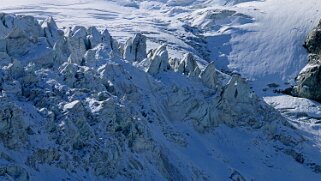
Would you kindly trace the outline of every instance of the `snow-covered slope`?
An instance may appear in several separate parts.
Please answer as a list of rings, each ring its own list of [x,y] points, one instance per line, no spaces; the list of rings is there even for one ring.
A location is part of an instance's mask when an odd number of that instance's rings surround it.
[[[254,80],[257,87],[263,87],[270,83],[277,83],[284,87],[285,82],[293,83],[294,79],[307,62],[307,52],[302,46],[308,34],[318,22],[321,16],[321,1],[313,0],[285,0],[281,1],[277,0],[266,0],[268,1],[242,5],[251,17],[255,18],[255,23],[244,28],[245,34],[233,36],[230,43],[234,45],[230,57],[231,62],[230,66],[242,72],[244,76],[249,77]]]
[[[267,89],[267,84],[275,83],[285,88],[288,83],[293,83],[294,78],[307,62],[307,54],[302,45],[307,34],[316,24],[321,16],[321,2],[317,0],[289,0],[281,1],[277,0],[255,1],[204,0],[190,1],[169,0],[165,1],[132,1],[128,0],[116,1],[93,0],[46,1],[13,1],[6,0],[0,7],[1,11],[28,14],[43,18],[54,15],[61,26],[79,25],[103,27],[107,26],[114,36],[120,38],[124,41],[123,37],[129,37],[136,33],[141,32],[148,36],[148,46],[154,48],[162,42],[169,42],[170,53],[180,57],[186,51],[196,53],[200,59],[210,62],[214,60],[217,67],[226,71],[236,71],[252,81],[256,91],[261,95],[263,89]]]
[[[321,148],[317,117],[311,123],[299,124],[304,116],[294,117],[302,111],[310,110],[308,115],[312,116],[318,113],[318,105],[303,99],[288,97],[266,97],[265,101],[279,109],[287,119],[269,106],[253,93],[247,83],[236,71],[253,81],[252,86],[261,95],[271,94],[261,90],[271,83],[283,84],[292,79],[305,64],[307,54],[301,47],[307,33],[319,19],[318,0],[279,1],[275,0],[257,1],[200,0],[192,1],[169,0],[157,1],[124,1],[90,0],[46,1],[5,0],[0,6],[1,11],[37,16],[39,24],[31,17],[19,17],[1,14],[0,33],[0,121],[0,169],[1,179],[14,180],[107,180],[252,180],[319,180],[321,170]],[[53,15],[62,29],[57,28],[53,19],[45,19]],[[291,111],[282,112],[289,106]],[[226,74],[214,68],[223,69]]]

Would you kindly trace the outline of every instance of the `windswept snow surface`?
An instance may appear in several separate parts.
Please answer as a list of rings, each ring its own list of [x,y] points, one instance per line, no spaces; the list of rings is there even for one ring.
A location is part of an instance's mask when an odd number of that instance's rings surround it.
[[[301,130],[306,139],[311,140],[314,144],[314,146],[321,150],[321,137],[320,139],[321,131],[321,104],[317,102],[303,98],[292,97],[287,95],[282,95],[278,96],[273,96],[264,98],[266,102],[281,112],[285,117],[289,119],[291,124],[292,124],[300,130]]]
[[[240,11],[245,11],[255,19],[255,23],[246,25],[243,29],[248,32],[240,35],[233,35],[231,42],[232,46],[232,50],[229,58],[230,62],[229,67],[237,70],[247,77],[253,79],[256,88],[261,88],[270,83],[279,83],[283,87],[285,86],[281,84],[287,82],[292,83],[295,77],[307,63],[307,52],[302,46],[308,34],[321,18],[321,1],[315,0],[268,0],[264,2],[248,3],[240,5]]]

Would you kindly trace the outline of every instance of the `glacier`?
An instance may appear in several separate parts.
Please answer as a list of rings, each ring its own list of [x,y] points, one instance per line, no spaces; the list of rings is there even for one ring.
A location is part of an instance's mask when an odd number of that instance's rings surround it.
[[[259,45],[264,39],[255,39],[266,32],[275,33],[261,30],[258,22],[266,17],[247,8],[254,6],[268,10],[268,4],[280,5],[273,0],[262,1],[220,1],[216,0],[182,1],[75,1],[27,1],[6,2],[0,9],[5,12],[0,14],[0,135],[0,178],[4,180],[283,180],[319,180],[321,171],[321,161],[318,119],[320,104],[305,99],[282,95],[275,95],[272,90],[262,91],[268,83],[284,84],[284,80],[290,80],[304,65],[308,53],[296,48],[301,39],[291,37],[281,38],[268,49]],[[298,67],[290,66],[283,72],[272,66],[283,57],[272,50],[283,45],[292,45],[284,56],[298,56],[302,64]],[[296,36],[304,37],[319,17],[304,25],[306,29]],[[246,45],[257,46],[262,53],[242,51],[251,49]],[[286,32],[290,26],[290,22],[283,28],[275,28]],[[251,34],[250,29],[256,29],[257,35]],[[264,58],[254,61],[256,55]],[[287,62],[278,67],[283,70]],[[249,72],[253,64],[257,68]],[[247,53],[251,58],[241,57]],[[293,7],[301,3],[295,1]],[[264,72],[261,67],[271,71]],[[288,42],[297,41],[293,45]]]

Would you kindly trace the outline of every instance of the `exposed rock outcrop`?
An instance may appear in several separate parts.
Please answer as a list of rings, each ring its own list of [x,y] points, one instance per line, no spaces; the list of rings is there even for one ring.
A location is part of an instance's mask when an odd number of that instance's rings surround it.
[[[321,101],[321,21],[316,28],[314,28],[307,38],[304,45],[307,50],[309,54],[309,61],[308,63],[296,78],[297,85],[294,88],[292,92],[295,96],[303,97],[319,101]]]

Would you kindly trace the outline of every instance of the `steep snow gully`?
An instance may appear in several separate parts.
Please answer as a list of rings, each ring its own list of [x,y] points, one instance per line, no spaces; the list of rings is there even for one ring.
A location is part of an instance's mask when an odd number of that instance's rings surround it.
[[[145,1],[79,0],[59,1],[21,0],[13,1],[5,0],[0,9],[0,35],[0,180],[201,180],[320,180],[321,174],[320,104],[306,99],[280,95],[276,97],[271,88],[288,86],[307,62],[307,54],[301,46],[306,36],[321,16],[318,10],[320,2],[313,0],[280,1],[210,0],[183,1],[179,0]]]

